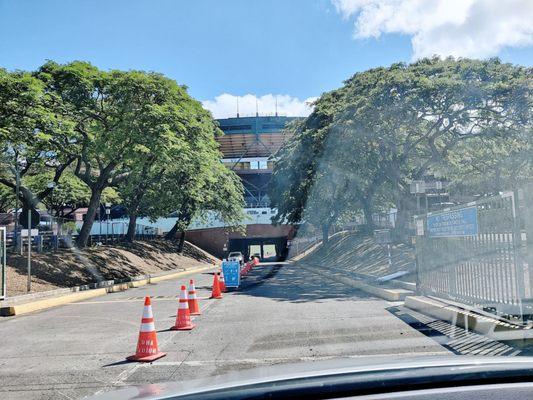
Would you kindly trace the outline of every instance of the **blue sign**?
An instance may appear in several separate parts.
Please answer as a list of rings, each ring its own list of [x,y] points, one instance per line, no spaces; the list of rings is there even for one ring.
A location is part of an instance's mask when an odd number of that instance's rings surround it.
[[[432,215],[427,216],[427,228],[429,237],[460,237],[476,235],[478,234],[477,212],[476,206]]]
[[[240,267],[239,262],[235,261],[224,261],[222,264],[222,271],[224,278],[224,282],[226,287],[238,287],[240,283]]]

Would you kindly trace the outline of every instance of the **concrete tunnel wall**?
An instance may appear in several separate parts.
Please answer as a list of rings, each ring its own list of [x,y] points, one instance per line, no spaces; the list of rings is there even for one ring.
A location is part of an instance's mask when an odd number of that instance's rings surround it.
[[[186,240],[219,258],[223,258],[227,253],[223,250],[225,244],[229,242],[229,239],[260,238],[267,238],[286,237],[289,241],[293,238],[295,230],[292,225],[276,225],[278,226],[263,224],[251,224],[246,226],[246,233],[243,235],[237,232],[229,232],[223,227],[217,228],[195,229],[186,232]]]

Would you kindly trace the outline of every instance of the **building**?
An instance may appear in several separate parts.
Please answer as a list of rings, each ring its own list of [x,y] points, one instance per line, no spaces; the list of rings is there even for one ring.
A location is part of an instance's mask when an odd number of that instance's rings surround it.
[[[270,180],[275,161],[273,157],[275,153],[288,138],[288,134],[283,131],[285,125],[296,118],[277,116],[257,117],[250,117],[219,119],[220,128],[225,134],[217,139],[224,157],[221,161],[235,172],[242,180],[245,192],[246,206],[250,208],[263,207],[269,207],[270,203],[267,192],[267,187]]]
[[[272,226],[270,222],[275,212],[270,206],[270,200],[268,196],[268,186],[276,160],[274,156],[277,151],[290,136],[284,129],[286,125],[297,118],[281,116],[255,116],[253,117],[237,117],[217,120],[224,135],[217,138],[223,157],[222,162],[239,176],[243,184],[246,205],[245,212],[249,217],[246,223],[247,230],[245,236],[235,232],[228,232],[226,227],[216,221],[211,221],[207,224],[192,224],[187,234],[187,240],[219,257],[224,257],[229,251],[240,251],[246,256],[259,252],[264,259],[273,258],[282,258],[286,250],[287,239],[290,239],[293,233],[293,227],[289,225]]]

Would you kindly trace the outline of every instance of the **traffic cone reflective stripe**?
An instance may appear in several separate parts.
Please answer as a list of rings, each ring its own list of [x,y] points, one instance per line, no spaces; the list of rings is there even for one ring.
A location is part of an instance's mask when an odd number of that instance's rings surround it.
[[[196,295],[196,291],[194,283],[195,282],[191,279],[189,283],[188,302],[189,309],[190,313],[190,315],[199,315],[201,314],[199,306],[199,303]]]
[[[181,290],[176,320],[174,326],[169,329],[174,330],[189,330],[194,329],[195,325],[191,323],[189,307],[188,305],[187,292],[185,285],[181,285]]]
[[[214,273],[214,277],[213,282],[211,299],[220,299],[222,298],[222,294],[220,288],[218,278],[216,273]]]
[[[154,320],[151,306],[150,297],[145,297],[145,300],[138,341],[135,355],[127,357],[127,359],[132,361],[151,362],[166,355],[166,353],[160,352],[158,349],[157,335],[155,329]]]
[[[223,273],[218,273],[219,282],[220,286],[220,290],[223,292],[227,291],[226,290],[226,287],[224,278]]]

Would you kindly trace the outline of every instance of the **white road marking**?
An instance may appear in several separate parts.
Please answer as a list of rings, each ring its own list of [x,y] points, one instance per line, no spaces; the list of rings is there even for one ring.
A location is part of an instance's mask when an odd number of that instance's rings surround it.
[[[120,373],[117,378],[96,392],[95,391],[94,395],[98,395],[104,392],[108,389],[119,386],[124,386],[124,382],[132,375],[141,367],[151,366],[153,363],[136,363],[136,364]],[[173,335],[169,335],[163,340],[158,343],[160,350],[161,350],[163,346],[170,342],[175,336],[181,333],[177,332]],[[210,309],[213,305],[217,303],[216,300],[208,303],[205,307],[201,308],[201,312],[204,313]],[[184,361],[167,364],[161,364],[161,361],[155,360],[156,365],[181,365]]]
[[[184,365],[196,367],[215,365],[240,365],[244,364],[257,365],[267,365],[284,362],[295,362],[318,361],[336,359],[355,359],[379,356],[388,357],[394,357],[407,356],[411,357],[424,356],[450,355],[449,351],[442,351],[438,352],[426,352],[413,354],[412,352],[400,353],[381,353],[377,355],[369,355],[331,356],[320,356],[314,357],[310,356],[304,357],[286,357],[253,359],[253,358],[242,359],[214,360],[207,360],[173,361],[156,361],[157,365],[162,366],[175,366]],[[150,367],[152,364],[141,364],[140,367]]]

